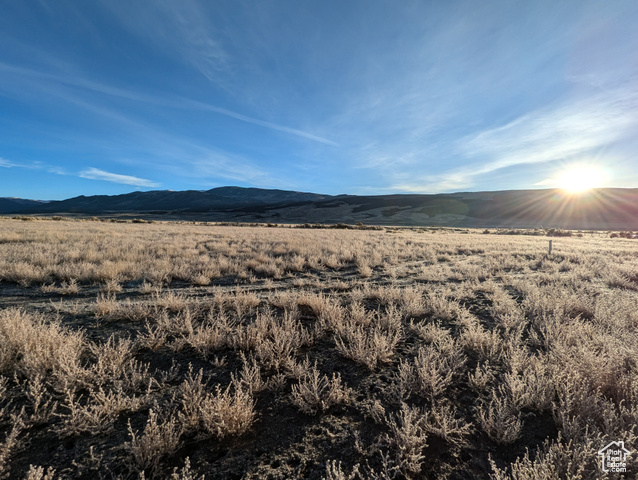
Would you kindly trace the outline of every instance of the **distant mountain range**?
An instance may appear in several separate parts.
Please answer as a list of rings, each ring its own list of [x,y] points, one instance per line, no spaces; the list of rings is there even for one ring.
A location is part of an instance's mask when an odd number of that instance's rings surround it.
[[[382,225],[493,227],[592,229],[638,230],[638,189],[599,188],[582,194],[569,194],[560,190],[532,190],[477,192],[425,195],[384,195],[374,196],[340,195],[336,196],[280,190],[234,187],[221,187],[205,191],[150,191],[111,196],[81,196],[59,201],[42,201],[13,198],[0,198],[0,214],[32,214],[132,216],[137,215],[147,218],[183,218],[216,221],[299,223],[337,223]]]

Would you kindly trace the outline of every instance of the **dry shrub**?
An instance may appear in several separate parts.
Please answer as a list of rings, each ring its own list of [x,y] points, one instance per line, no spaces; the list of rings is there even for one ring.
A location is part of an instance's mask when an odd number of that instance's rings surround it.
[[[92,344],[89,349],[95,361],[87,371],[87,376],[90,382],[99,387],[112,387],[130,393],[149,391],[156,382],[149,372],[149,366],[134,359],[133,341],[125,339],[116,340],[111,336],[104,345],[99,346]]]
[[[244,329],[244,337],[237,339],[243,342],[245,347],[254,348],[255,356],[266,369],[278,371],[287,368],[292,361],[292,355],[300,346],[313,344],[313,336],[301,323],[294,313],[285,312],[282,318],[275,317],[270,311],[259,315],[256,321]]]
[[[176,467],[175,467],[171,476],[169,480],[205,480],[205,475],[200,475],[202,476],[197,477],[195,473],[192,471],[189,457],[186,457],[184,467],[180,470]]]
[[[30,464],[29,470],[24,480],[54,480],[56,470],[51,467],[48,467],[45,472],[44,467],[39,466],[37,467]]]
[[[47,390],[45,382],[43,377],[37,375],[26,382],[27,384],[25,393],[31,404],[32,412],[27,420],[29,424],[37,426],[45,425],[50,419],[56,410],[59,403],[54,400]],[[0,399],[4,393],[0,388]],[[0,409],[0,418],[2,418],[3,411]]]
[[[486,330],[475,318],[469,317],[465,317],[463,324],[464,328],[458,340],[460,346],[468,351],[476,353],[481,360],[496,363],[500,361],[503,351],[503,342],[497,330]]]
[[[0,443],[0,478],[2,479],[9,478],[9,475],[11,466],[9,460],[12,453],[19,447],[21,442],[19,437],[26,427],[24,420],[24,409],[18,414],[11,414],[11,418],[10,423],[11,427],[2,443]]]
[[[310,308],[315,316],[322,322],[328,324],[328,325],[339,321],[342,316],[341,308],[336,299],[330,296],[326,296],[321,293],[315,294],[305,292],[297,297],[297,305],[300,307],[306,307]]]
[[[155,410],[151,409],[142,436],[135,432],[134,433],[129,420],[128,429],[131,439],[128,445],[135,466],[140,470],[148,470],[152,476],[157,473],[164,458],[175,453],[179,447],[180,443],[180,429],[174,417],[162,418]]]
[[[322,480],[355,480],[362,477],[359,471],[359,464],[356,464],[350,474],[345,473],[342,468],[341,462],[337,462],[336,460],[329,460],[326,465],[326,475]]]
[[[535,356],[530,356],[525,354],[518,360],[516,364],[512,364],[510,356],[510,366],[511,370],[503,375],[502,379],[504,387],[515,406],[519,409],[527,408],[542,412],[548,410],[554,397],[555,390],[551,371],[544,361]]]
[[[394,354],[394,349],[402,337],[401,329],[387,330],[377,325],[370,327],[355,326],[336,335],[335,340],[338,352],[344,356],[373,370],[380,364],[389,362],[392,358]]]
[[[595,435],[605,435],[610,439],[622,438],[629,444],[634,444],[638,439],[638,406],[636,402],[638,396],[633,396],[629,401],[616,404],[607,398],[599,391],[593,391],[583,386],[581,379],[571,377],[565,373],[557,376],[557,391],[558,401],[554,402],[553,409],[554,420],[561,430],[566,440],[574,440],[581,441],[585,438]]]
[[[507,468],[503,469],[498,468],[490,456],[490,462],[494,473],[489,476],[493,480],[535,480],[558,479],[581,479],[593,480],[602,477],[598,466],[599,462],[594,453],[599,447],[589,440],[583,444],[576,444],[570,441],[564,444],[559,435],[558,439],[551,442],[547,439],[532,461],[528,450],[523,458],[519,458]]]
[[[75,295],[79,293],[80,289],[76,279],[72,279],[67,282],[63,282],[59,287],[54,290],[61,295]]]
[[[177,351],[188,345],[196,350],[206,358],[212,353],[226,346],[232,344],[230,338],[237,325],[237,321],[233,320],[223,311],[218,313],[210,312],[203,323],[193,327],[193,320],[188,309],[180,316],[183,326],[180,338],[175,341],[173,346]],[[168,332],[175,334],[175,326],[172,326],[173,332]]]
[[[76,435],[82,433],[89,433],[95,435],[109,431],[120,414],[125,411],[135,411],[143,405],[143,398],[128,395],[119,388],[107,391],[99,388],[90,390],[86,399],[77,395],[75,391],[67,389],[65,402],[62,406],[67,409],[69,413],[58,415],[63,419],[63,423],[57,428],[58,433],[66,435]]]
[[[267,387],[267,383],[262,379],[261,370],[256,360],[252,356],[248,360],[242,351],[240,355],[242,362],[242,369],[240,370],[238,379],[234,374],[230,374],[234,384],[243,390],[244,389],[252,396],[262,391]]]
[[[223,303],[233,310],[235,314],[238,318],[252,314],[261,302],[260,298],[253,292],[237,291],[225,298]]]
[[[397,387],[401,398],[406,394],[413,393],[426,396],[431,399],[441,396],[452,383],[454,377],[462,374],[465,364],[465,357],[452,340],[440,345],[429,345],[419,348],[417,355],[412,361],[401,361],[398,369],[397,378],[398,383]]]
[[[468,373],[468,381],[471,386],[480,393],[483,394],[494,381],[495,377],[494,369],[491,367],[489,362],[484,362],[482,363],[478,363],[474,373]]]
[[[399,412],[386,421],[390,431],[390,435],[386,436],[386,440],[391,449],[395,452],[395,462],[400,471],[409,478],[414,475],[418,475],[421,471],[424,458],[423,451],[427,446],[427,418],[423,411],[418,408],[409,406],[403,403]]]
[[[358,272],[361,278],[369,278],[372,274],[373,271],[371,267],[367,262],[365,259],[363,259],[357,258],[357,262],[356,263]]]
[[[119,321],[123,320],[136,321],[142,321],[150,317],[152,313],[150,305],[140,302],[134,302],[130,299],[122,300],[118,300],[114,294],[105,295],[99,294],[95,301],[94,312],[97,318],[102,318],[111,321]]]
[[[306,372],[300,379],[298,384],[292,386],[292,392],[293,402],[299,409],[305,413],[313,415],[326,410],[335,404],[348,403],[351,395],[350,390],[342,385],[341,377],[339,373],[333,373],[331,379],[325,375],[321,375],[315,364],[313,367],[308,368]]]
[[[231,389],[231,384],[226,389],[222,390],[219,386],[216,387],[215,394],[206,396],[200,407],[200,421],[205,432],[218,438],[223,438],[227,436],[240,434],[246,431],[251,425],[255,417],[254,402],[250,394],[237,386]]]
[[[424,323],[425,322],[416,322],[412,319],[409,324],[409,329],[420,337],[420,339],[427,343],[435,343],[439,344],[451,340],[452,338],[449,330],[441,326],[441,322],[440,321]]]
[[[13,308],[0,311],[0,371],[7,374],[14,373],[29,378],[51,374],[56,378],[59,385],[67,382],[74,383],[78,378],[81,369],[80,364],[85,347],[84,337],[81,333],[72,331],[59,325],[55,322],[47,322],[42,315],[29,313]]]
[[[188,378],[180,387],[182,411],[178,414],[184,429],[199,431],[205,436],[212,436],[220,439],[230,435],[237,435],[242,433],[250,427],[255,417],[254,401],[251,394],[243,389],[240,382],[234,382],[223,389],[217,384],[214,395],[206,390],[206,385],[203,381],[203,373],[201,369],[198,374],[193,376],[191,371]]]
[[[447,298],[448,292],[434,292],[426,294],[423,307],[426,313],[436,319],[445,322],[452,322],[457,320],[463,315],[464,311],[459,302],[453,299]]]
[[[460,446],[468,446],[467,436],[472,432],[472,423],[469,424],[460,419],[455,417],[454,410],[448,403],[435,402],[431,410],[426,413],[426,420],[425,427],[426,431],[440,438],[453,445]]]
[[[111,295],[122,292],[123,289],[120,283],[119,279],[115,278],[110,280],[109,280],[104,284],[102,288],[103,292],[107,294],[107,295]]]
[[[193,301],[193,300],[183,293],[170,290],[169,291],[163,292],[158,291],[153,294],[153,304],[169,312],[174,313],[180,312],[186,310]]]
[[[520,437],[522,426],[519,412],[509,398],[503,391],[497,392],[493,390],[491,399],[489,403],[486,402],[478,407],[478,415],[481,426],[491,439],[500,444],[507,444],[515,442]]]

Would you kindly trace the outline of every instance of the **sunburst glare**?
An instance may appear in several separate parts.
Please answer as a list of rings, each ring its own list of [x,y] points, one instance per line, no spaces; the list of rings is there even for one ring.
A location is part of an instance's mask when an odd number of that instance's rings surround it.
[[[594,165],[570,165],[560,172],[556,178],[556,183],[558,187],[570,193],[581,193],[589,190],[593,188],[603,187],[609,179],[609,175],[608,170],[600,166]]]

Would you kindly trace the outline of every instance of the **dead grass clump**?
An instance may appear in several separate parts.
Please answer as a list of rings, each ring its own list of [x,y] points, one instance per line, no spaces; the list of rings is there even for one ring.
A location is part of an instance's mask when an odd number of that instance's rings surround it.
[[[204,431],[219,438],[223,438],[230,435],[237,435],[242,433],[250,427],[255,417],[254,402],[250,394],[236,386],[231,389],[230,384],[226,389],[222,390],[218,385],[214,394],[206,396],[200,407],[200,420]]]
[[[243,390],[245,390],[252,396],[267,388],[267,382],[262,379],[261,370],[256,360],[251,356],[248,360],[242,351],[240,355],[242,362],[242,368],[239,373],[239,376],[231,375],[233,383]]]
[[[476,370],[472,373],[468,373],[468,381],[471,386],[480,393],[486,392],[489,386],[493,384],[496,379],[494,369],[490,366],[489,362],[484,362],[482,363],[477,363]]]
[[[435,319],[445,322],[452,322],[457,320],[463,316],[463,309],[457,300],[451,299],[447,297],[447,292],[435,292],[433,293],[428,293],[424,301],[423,307],[426,313],[430,315]]]
[[[473,429],[473,425],[455,416],[455,410],[447,403],[435,402],[430,410],[426,415],[426,421],[425,428],[427,432],[442,439],[448,443],[459,447],[468,446],[468,437]]]
[[[511,370],[505,373],[502,378],[503,384],[509,396],[516,407],[520,409],[526,408],[542,412],[549,409],[554,398],[555,390],[552,373],[547,364],[537,357],[526,355],[519,361],[518,366],[512,366]],[[480,373],[478,378],[475,377],[475,381],[480,379]]]
[[[30,403],[31,411],[27,419],[28,425],[39,426],[46,425],[55,413],[58,406],[58,402],[54,400],[48,389],[43,377],[38,375],[26,382],[26,395]],[[0,398],[3,398],[4,394],[3,388],[0,388]],[[4,411],[0,410],[0,418],[4,416]]]
[[[61,295],[66,295],[66,296],[79,294],[80,290],[80,286],[78,284],[76,279],[72,279],[66,282],[62,282],[60,286],[52,288],[49,290],[57,293]],[[43,291],[46,291],[44,287],[43,286]]]
[[[134,343],[127,339],[115,339],[112,335],[105,343],[99,346],[95,344],[90,345],[89,350],[93,357],[94,363],[87,369],[86,374],[89,382],[100,387],[116,388],[129,393],[138,393],[150,390],[156,381],[149,373],[149,366],[134,359]]]
[[[356,464],[353,468],[349,475],[343,471],[342,465],[340,461],[333,460],[331,461],[329,460],[326,464],[326,475],[322,480],[355,480],[359,479],[364,478],[359,471],[359,464]]]

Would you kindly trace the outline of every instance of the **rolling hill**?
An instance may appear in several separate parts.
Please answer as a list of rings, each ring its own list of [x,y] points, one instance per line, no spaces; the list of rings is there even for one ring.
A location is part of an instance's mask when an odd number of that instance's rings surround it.
[[[340,195],[336,196],[281,190],[233,187],[222,187],[204,191],[159,191],[137,192],[112,196],[81,196],[65,200],[48,202],[10,198],[0,198],[0,214],[40,214],[129,215],[196,218],[209,221],[270,222],[289,223],[337,223],[383,225],[493,227],[592,229],[615,229],[638,230],[638,189],[599,188],[582,194],[569,194],[560,190],[521,190],[423,195],[382,195],[374,196]]]

